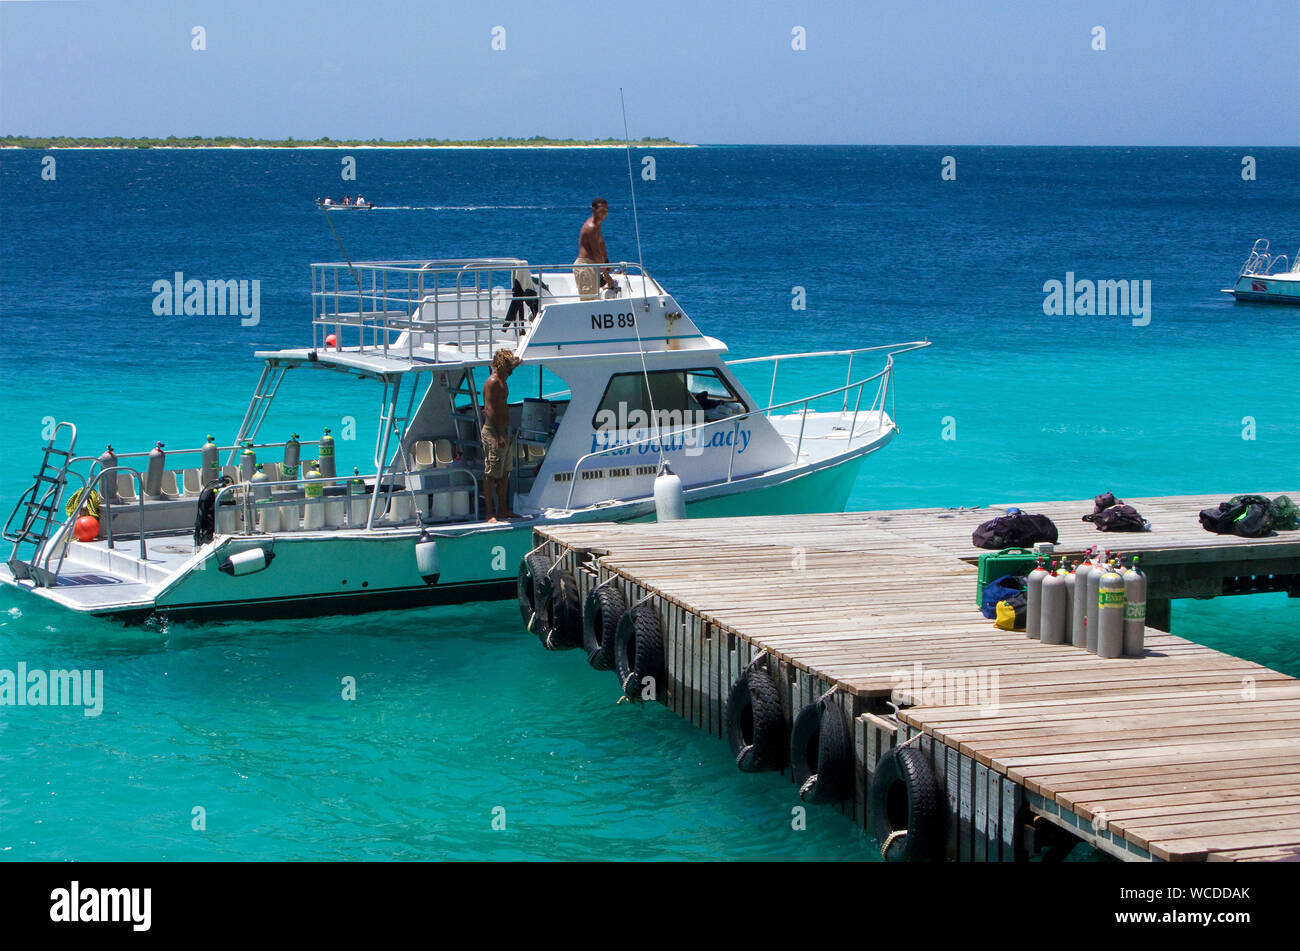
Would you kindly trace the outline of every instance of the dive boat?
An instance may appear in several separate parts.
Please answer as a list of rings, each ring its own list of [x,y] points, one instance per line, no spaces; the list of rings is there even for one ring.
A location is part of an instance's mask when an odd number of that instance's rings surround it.
[[[1224,293],[1230,293],[1239,301],[1246,301],[1300,304],[1300,251],[1297,252],[1295,264],[1288,268],[1288,260],[1285,254],[1273,255],[1269,253],[1269,240],[1260,238],[1254,243],[1252,250],[1242,267],[1234,287],[1222,289]]]
[[[12,546],[0,580],[74,611],[124,620],[322,615],[510,597],[535,525],[655,518],[655,480],[667,467],[680,479],[687,517],[842,511],[864,459],[893,437],[893,357],[929,341],[725,361],[726,345],[702,332],[660,283],[636,264],[612,264],[613,282],[598,299],[581,298],[570,266],[533,267],[520,258],[312,264],[312,337],[309,347],[257,352],[261,375],[233,443],[185,449],[78,455],[74,423],[58,423],[33,485],[20,497],[3,530]],[[334,471],[333,441],[260,441],[274,398],[289,370],[371,382],[382,395],[372,472]],[[510,348],[521,361],[509,379],[514,462],[508,486],[517,520],[490,523],[483,518],[480,396],[495,352]],[[835,361],[818,375],[845,373],[843,385],[774,405],[779,369],[797,361]],[[743,386],[734,370],[756,367],[771,388],[765,405]],[[316,445],[319,466],[298,472],[300,448]],[[339,387],[340,405],[355,405],[355,386]],[[275,423],[277,436],[292,432],[292,420]],[[862,371],[864,353],[884,363]]]

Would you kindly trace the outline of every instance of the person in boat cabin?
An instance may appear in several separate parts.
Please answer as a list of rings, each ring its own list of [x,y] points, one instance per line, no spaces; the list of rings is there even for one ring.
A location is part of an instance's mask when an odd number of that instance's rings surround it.
[[[512,511],[508,503],[508,486],[515,448],[513,440],[509,438],[508,378],[521,361],[508,348],[495,351],[492,360],[492,372],[483,387],[483,402],[485,418],[481,432],[481,437],[484,456],[485,493],[485,507],[488,522],[521,517]]]
[[[609,269],[578,266],[608,263],[607,252],[600,225],[608,214],[608,203],[604,198],[598,197],[592,200],[592,214],[584,223],[580,230],[579,247],[573,270],[580,298],[584,300],[599,299],[599,285],[615,286]]]

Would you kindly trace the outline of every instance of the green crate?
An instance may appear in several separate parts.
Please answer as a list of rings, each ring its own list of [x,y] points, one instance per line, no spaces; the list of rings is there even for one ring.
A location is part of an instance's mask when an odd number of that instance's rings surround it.
[[[996,552],[980,555],[978,559],[978,576],[976,600],[977,606],[983,607],[982,597],[984,589],[988,583],[1006,575],[1026,575],[1036,567],[1039,556],[1030,549],[1020,548],[1009,548]]]

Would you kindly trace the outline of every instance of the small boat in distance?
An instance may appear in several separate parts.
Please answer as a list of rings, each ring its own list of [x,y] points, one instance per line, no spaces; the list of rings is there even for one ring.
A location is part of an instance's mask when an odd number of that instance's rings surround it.
[[[328,197],[315,199],[317,205],[329,211],[342,210],[369,210],[375,207],[373,203],[367,203],[360,195],[354,200],[350,196],[338,201]]]
[[[1295,263],[1288,267],[1288,258],[1285,254],[1270,255],[1268,239],[1260,238],[1254,244],[1250,254],[1243,265],[1233,288],[1225,288],[1222,292],[1232,294],[1237,301],[1267,302],[1291,304],[1300,304],[1300,251],[1297,252]]]

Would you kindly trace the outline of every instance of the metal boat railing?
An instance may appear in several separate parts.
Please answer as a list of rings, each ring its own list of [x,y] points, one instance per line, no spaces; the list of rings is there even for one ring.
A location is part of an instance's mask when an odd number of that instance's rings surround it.
[[[1288,256],[1284,254],[1272,255],[1269,251],[1269,240],[1261,238],[1256,240],[1249,255],[1239,272],[1239,277],[1248,276],[1266,277],[1272,274],[1282,274],[1300,270],[1300,251],[1297,252],[1297,259],[1294,267],[1289,266]]]
[[[930,346],[928,338],[924,340],[861,348],[775,355],[726,361],[728,366],[751,365],[768,362],[773,363],[773,368],[768,405],[774,404],[780,361],[838,356],[849,356],[845,389],[851,387],[854,357],[859,354],[889,350],[891,356]],[[847,410],[847,391],[841,411]]]
[[[587,265],[533,265],[516,257],[423,261],[331,262],[312,264],[313,349],[325,349],[327,335],[334,334],[336,348],[357,348],[362,352],[397,353],[410,359],[429,337],[436,347],[448,345],[491,352],[501,345],[517,345],[532,315],[529,308],[515,330],[504,325],[507,310],[516,299],[514,288],[515,272],[527,272],[539,304],[580,300],[580,295],[555,293],[544,284],[546,273],[571,273],[575,266],[611,271],[622,295],[663,294],[662,288],[635,262],[615,262]]]
[[[73,531],[78,518],[84,513],[94,487],[99,484],[101,477],[112,474],[115,482],[117,472],[128,472],[136,483],[136,500],[139,519],[139,557],[142,562],[148,559],[145,539],[144,484],[142,473],[129,466],[118,465],[101,469],[96,473],[92,465],[92,477],[83,482],[83,490],[74,511],[64,524],[63,532]],[[113,520],[110,516],[112,503],[111,498],[101,497],[100,503],[103,507],[101,523],[106,531],[106,548],[114,549],[113,530]],[[59,562],[54,571],[55,580],[61,570],[68,548],[66,536],[60,552]],[[48,571],[50,553],[46,553],[44,568]]]
[[[883,412],[886,400],[893,394],[892,379],[895,355],[930,346],[927,340],[849,351],[832,351],[803,354],[793,354],[733,361],[737,363],[762,362],[766,360],[795,359],[802,357],[851,354],[872,350],[886,350],[895,347],[887,356],[885,367],[873,375],[821,393],[689,427],[672,429],[667,432],[658,432],[648,437],[592,451],[579,458],[570,473],[566,509],[571,509],[579,472],[586,460],[614,453],[622,454],[634,447],[659,442],[667,435],[679,438],[696,432],[701,438],[704,431],[711,428],[722,429],[730,426],[738,433],[740,421],[758,415],[770,416],[773,411],[799,406],[800,427],[794,451],[794,463],[798,463],[801,453],[808,413],[813,402],[844,393],[842,412],[847,412],[850,391],[856,391],[854,411],[848,431],[846,451],[857,436],[856,421],[861,412],[860,402],[866,385],[874,381],[879,381],[876,393],[866,413]],[[737,438],[733,435],[726,482],[732,482]],[[891,403],[891,419],[895,414]]]

